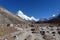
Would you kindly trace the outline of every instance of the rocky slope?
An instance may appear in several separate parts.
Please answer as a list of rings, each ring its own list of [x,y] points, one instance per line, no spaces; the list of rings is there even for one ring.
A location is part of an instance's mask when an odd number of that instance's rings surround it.
[[[2,7],[0,7],[0,23],[15,23],[13,24],[25,23],[27,21],[25,20],[24,20],[18,16],[14,14],[11,12],[10,12],[4,8]]]

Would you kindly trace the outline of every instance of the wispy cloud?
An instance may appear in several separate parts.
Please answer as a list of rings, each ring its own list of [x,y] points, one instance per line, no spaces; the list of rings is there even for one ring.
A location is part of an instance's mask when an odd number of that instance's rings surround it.
[[[30,17],[26,15],[20,10],[19,10],[17,15],[21,17],[22,19],[29,20],[33,20],[38,21],[40,19],[36,19],[36,18],[32,16],[33,17]]]

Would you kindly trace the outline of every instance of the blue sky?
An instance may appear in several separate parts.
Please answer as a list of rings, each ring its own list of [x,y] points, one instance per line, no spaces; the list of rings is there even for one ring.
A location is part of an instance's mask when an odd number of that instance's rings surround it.
[[[56,14],[60,12],[60,0],[0,0],[0,6],[2,6],[12,12],[16,14],[18,10],[20,10],[24,12],[24,14],[28,15],[29,17],[33,16],[37,18],[44,18],[42,17],[47,18],[52,17],[50,16]]]

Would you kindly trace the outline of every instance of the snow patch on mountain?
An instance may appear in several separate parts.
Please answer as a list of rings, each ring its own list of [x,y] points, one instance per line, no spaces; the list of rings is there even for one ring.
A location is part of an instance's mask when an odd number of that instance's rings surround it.
[[[19,10],[17,15],[23,19],[27,20],[31,20],[38,21],[40,19],[36,19],[36,18],[32,16],[33,17],[30,17],[26,15],[20,10]]]

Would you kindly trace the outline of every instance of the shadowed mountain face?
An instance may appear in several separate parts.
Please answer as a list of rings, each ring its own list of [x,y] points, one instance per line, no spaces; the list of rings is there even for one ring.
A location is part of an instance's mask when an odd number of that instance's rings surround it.
[[[2,7],[0,7],[0,23],[2,24],[11,23],[15,24],[24,23],[27,21],[25,20],[24,20],[18,16],[10,12]]]
[[[48,20],[49,19],[46,19],[42,21],[40,20],[35,23],[49,23],[60,24],[60,14],[56,15],[58,16],[52,17]]]
[[[48,19],[48,23],[59,23],[60,25],[60,14],[57,14],[59,15],[49,20]]]

